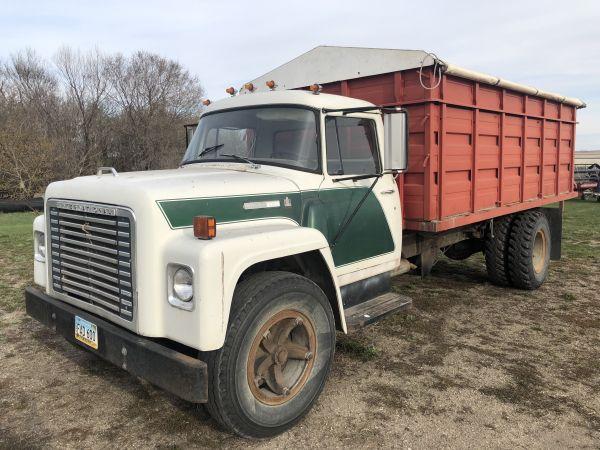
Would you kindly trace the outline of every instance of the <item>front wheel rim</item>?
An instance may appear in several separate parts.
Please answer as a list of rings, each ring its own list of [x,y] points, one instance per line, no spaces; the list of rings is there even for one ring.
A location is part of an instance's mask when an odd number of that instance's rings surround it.
[[[268,405],[280,405],[289,401],[299,393],[306,383],[314,365],[317,348],[317,343],[315,327],[311,319],[301,312],[292,309],[279,312],[270,318],[261,328],[254,338],[247,360],[247,377],[250,390],[256,399]]]

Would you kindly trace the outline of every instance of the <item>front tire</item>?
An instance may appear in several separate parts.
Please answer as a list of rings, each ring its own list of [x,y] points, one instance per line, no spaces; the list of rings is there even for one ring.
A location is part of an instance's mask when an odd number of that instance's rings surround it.
[[[253,438],[263,438],[276,435],[290,428],[308,412],[322,391],[331,366],[335,347],[335,322],[329,301],[321,289],[313,282],[296,274],[285,272],[264,272],[250,276],[240,284],[235,291],[225,344],[220,350],[209,353],[205,358],[208,365],[209,381],[209,400],[207,408],[212,417],[225,429],[244,437]]]

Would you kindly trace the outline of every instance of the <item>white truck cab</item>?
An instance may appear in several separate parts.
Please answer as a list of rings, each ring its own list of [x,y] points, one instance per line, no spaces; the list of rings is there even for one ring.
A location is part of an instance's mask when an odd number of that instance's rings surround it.
[[[205,403],[220,425],[245,437],[270,436],[290,427],[306,413],[320,393],[331,365],[337,329],[346,332],[406,306],[410,300],[390,292],[390,275],[407,270],[411,265],[402,258],[402,212],[395,177],[406,165],[406,121],[403,109],[387,110],[385,143],[382,110],[367,102],[339,96],[299,91],[277,91],[234,96],[210,105],[202,115],[179,169],[128,173],[102,169],[97,174],[50,184],[45,195],[45,214],[35,219],[35,282],[45,290],[27,289],[28,314],[60,331],[67,338],[110,361],[192,402]]]

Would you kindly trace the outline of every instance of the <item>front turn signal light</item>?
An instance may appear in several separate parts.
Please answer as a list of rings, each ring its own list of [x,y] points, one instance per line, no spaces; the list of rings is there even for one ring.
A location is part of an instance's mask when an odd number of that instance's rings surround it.
[[[193,224],[194,236],[199,239],[207,240],[212,239],[216,236],[216,219],[211,216],[195,216],[193,219]]]

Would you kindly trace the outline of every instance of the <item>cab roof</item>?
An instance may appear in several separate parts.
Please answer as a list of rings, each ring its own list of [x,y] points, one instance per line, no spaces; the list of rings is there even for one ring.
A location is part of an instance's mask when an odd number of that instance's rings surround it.
[[[220,110],[253,106],[270,105],[300,105],[316,109],[331,109],[344,108],[365,107],[374,106],[372,103],[365,101],[337,95],[320,93],[321,94],[313,94],[312,92],[300,90],[292,90],[249,93],[244,92],[232,97],[227,98],[213,102],[203,111],[203,115],[212,112]]]

